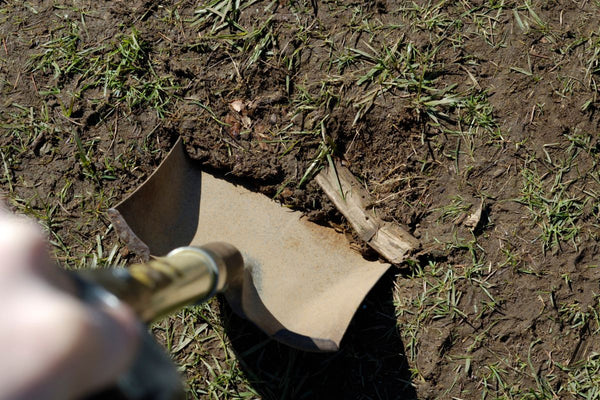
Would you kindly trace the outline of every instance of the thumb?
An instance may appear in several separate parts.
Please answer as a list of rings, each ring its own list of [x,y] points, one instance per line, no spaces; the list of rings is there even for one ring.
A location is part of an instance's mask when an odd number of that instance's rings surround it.
[[[139,338],[140,326],[133,312],[115,297],[106,293],[101,304],[87,304],[70,293],[74,287],[69,277],[50,262],[43,233],[35,223],[25,218],[13,215],[0,205],[0,297],[4,310],[0,315],[0,325],[12,328],[0,331],[0,352],[4,355],[0,360],[0,387],[3,393],[13,393],[15,398],[32,398],[65,399],[74,398],[99,389],[115,381],[133,360]]]

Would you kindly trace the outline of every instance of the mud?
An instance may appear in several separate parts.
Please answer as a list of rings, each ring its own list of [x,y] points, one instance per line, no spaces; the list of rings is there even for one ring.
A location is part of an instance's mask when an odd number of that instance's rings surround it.
[[[71,2],[45,1],[36,5],[36,14],[24,5],[12,3],[0,26],[1,88],[4,98],[0,111],[4,131],[0,143],[6,158],[16,159],[1,187],[13,186],[20,205],[42,218],[74,255],[94,249],[94,237],[106,231],[109,223],[102,213],[149,176],[179,135],[184,138],[188,153],[204,167],[306,213],[310,219],[348,234],[349,245],[373,257],[318,188],[305,174],[326,144],[332,156],[342,160],[375,197],[373,208],[382,218],[401,224],[422,241],[425,250],[394,276],[399,298],[395,306],[412,308],[423,292],[423,282],[413,279],[415,265],[430,273],[432,263],[469,278],[474,264],[478,266],[473,278],[484,281],[487,293],[463,278],[456,281],[461,313],[423,320],[416,336],[420,347],[413,360],[392,358],[389,365],[382,363],[384,381],[390,368],[404,368],[394,382],[406,381],[406,364],[418,371],[406,396],[478,398],[485,366],[504,360],[531,360],[541,374],[548,373],[548,357],[568,364],[600,349],[585,329],[573,329],[559,305],[578,304],[583,311],[596,306],[598,253],[599,123],[596,83],[599,62],[590,45],[598,40],[599,12],[593,2],[533,2],[537,14],[548,26],[522,29],[511,11],[484,19],[494,27],[448,24],[441,41],[435,31],[413,25],[409,14],[400,12],[404,1],[355,1],[372,20],[403,27],[369,41],[367,33],[357,26],[352,7],[341,7],[335,2],[257,2],[239,13],[239,25],[265,29],[258,42],[267,43],[253,62],[251,42],[210,39],[211,24],[189,25],[197,5],[187,0],[179,3],[147,1],[85,3],[87,33],[79,39],[78,48],[112,42],[135,26],[148,48],[156,74],[170,77],[174,99],[163,118],[150,107],[108,106],[116,101],[99,88],[81,89],[90,78],[77,73],[55,76],[52,69],[31,71],[30,60],[77,15]],[[454,93],[473,95],[489,113],[479,108],[440,107],[436,124],[422,103],[415,103],[414,93],[394,89],[369,99],[367,95],[374,85],[356,85],[356,64],[341,72],[323,62],[346,45],[364,51],[399,42],[403,52],[409,44],[422,53],[436,49],[431,70],[421,72],[441,90],[455,84]],[[524,203],[524,170],[535,171],[540,180],[538,190],[549,195],[557,179],[564,184],[563,198],[577,199],[582,211],[575,221],[579,232],[574,240],[560,240],[557,245],[543,247],[540,226]],[[253,374],[267,371],[263,395],[277,397],[277,367],[289,353],[272,347],[267,361],[249,360],[245,365]],[[334,380],[343,386],[349,383],[359,399],[361,388],[376,398],[377,383],[360,384],[355,370]],[[462,223],[483,200],[482,219],[473,231]],[[522,377],[512,363],[506,374],[524,387],[536,385],[533,377]],[[84,168],[74,133],[96,157]],[[453,216],[443,215],[457,195],[468,208]],[[461,5],[443,2],[442,11],[456,18],[463,14]],[[400,335],[415,315],[396,311]],[[345,342],[351,352],[364,341],[369,337],[351,334]],[[22,113],[43,116],[44,124],[23,125]],[[388,341],[385,351],[406,353],[400,338]],[[489,124],[470,131],[469,120],[490,118]],[[358,350],[361,359],[380,352],[368,346]],[[310,360],[307,365],[337,366],[336,361]],[[237,349],[248,350],[248,341],[231,337]],[[395,398],[392,387],[383,385],[384,398]],[[514,1],[505,8],[527,15]],[[89,206],[97,210],[96,219],[86,220]],[[309,394],[322,383],[310,378]],[[63,110],[73,97],[72,111],[67,118]],[[476,11],[488,2],[470,1]],[[559,382],[566,380],[564,372],[554,371]],[[461,369],[468,354],[470,370]],[[105,177],[94,181],[89,174]],[[485,308],[493,297],[494,307]]]

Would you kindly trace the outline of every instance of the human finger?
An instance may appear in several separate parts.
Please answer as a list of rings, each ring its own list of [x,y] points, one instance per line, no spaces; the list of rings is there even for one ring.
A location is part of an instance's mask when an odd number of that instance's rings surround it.
[[[0,331],[0,339],[8,345],[3,347],[3,357],[0,361],[3,373],[0,377],[0,398],[4,395],[14,399],[74,399],[95,391],[115,381],[131,362],[137,348],[138,327],[136,319],[127,308],[117,303],[112,306],[90,306],[80,302],[71,296],[52,287],[41,288],[34,283],[21,282],[26,297],[7,299],[8,312],[0,316],[0,321],[11,322],[14,328]]]

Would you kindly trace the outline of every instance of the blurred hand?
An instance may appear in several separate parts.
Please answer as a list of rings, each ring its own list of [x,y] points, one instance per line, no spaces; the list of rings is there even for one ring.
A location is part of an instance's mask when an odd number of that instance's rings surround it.
[[[74,289],[69,278],[50,261],[44,236],[34,223],[24,218],[16,216],[3,209],[0,198],[0,399],[72,399],[102,388],[113,382],[130,364],[136,349],[138,337],[138,326],[134,315],[127,307],[119,303],[112,307],[94,307],[83,303],[71,294]]]

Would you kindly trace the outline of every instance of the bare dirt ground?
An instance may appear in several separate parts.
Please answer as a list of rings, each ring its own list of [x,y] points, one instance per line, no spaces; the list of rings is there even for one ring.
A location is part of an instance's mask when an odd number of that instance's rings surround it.
[[[342,160],[374,196],[373,209],[385,219],[401,224],[423,242],[420,252],[385,276],[359,310],[338,354],[328,355],[304,354],[272,342],[216,302],[190,309],[152,328],[180,364],[193,398],[397,398],[524,399],[597,398],[600,381],[599,229],[600,155],[597,77],[600,73],[600,3],[596,1],[295,1],[131,1],[97,2],[56,0],[33,2],[0,1],[0,127],[0,185],[13,207],[40,220],[49,233],[57,257],[64,265],[118,264],[132,257],[118,242],[103,212],[148,177],[177,138],[183,136],[189,154],[208,168],[305,213],[309,219],[347,234],[351,248],[375,259],[311,179],[328,155]]]

